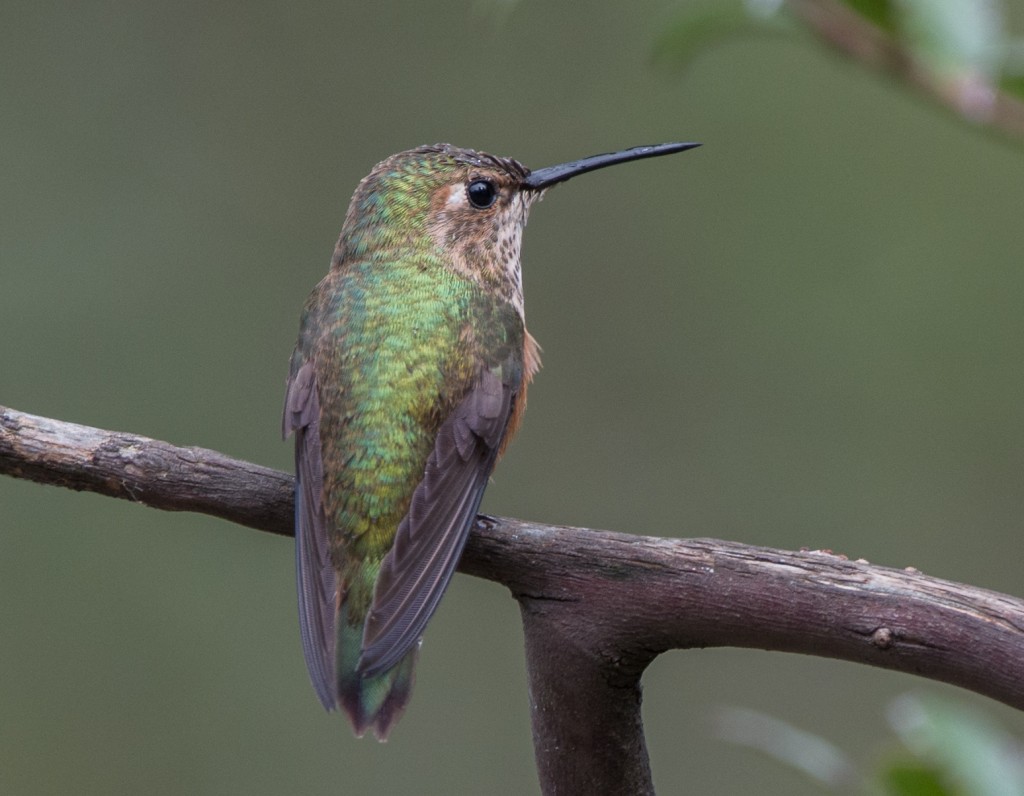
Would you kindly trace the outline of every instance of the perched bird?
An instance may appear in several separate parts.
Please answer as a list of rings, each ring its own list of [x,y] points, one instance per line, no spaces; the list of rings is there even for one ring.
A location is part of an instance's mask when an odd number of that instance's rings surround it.
[[[517,430],[525,408],[527,387],[540,364],[538,345],[526,330],[520,264],[521,235],[531,205],[547,187],[581,173],[616,163],[686,150],[697,144],[666,144],[601,155],[532,172],[516,161],[440,143],[395,154],[377,165],[354,192],[328,272],[306,301],[288,378],[283,424],[284,436],[295,433],[297,574],[302,644],[312,683],[326,709],[344,708],[358,736],[370,729],[383,741],[409,700],[420,639],[455,570],[494,464]]]

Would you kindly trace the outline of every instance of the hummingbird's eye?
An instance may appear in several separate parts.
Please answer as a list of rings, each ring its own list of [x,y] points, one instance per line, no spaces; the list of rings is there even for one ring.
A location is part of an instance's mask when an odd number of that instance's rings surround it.
[[[478,179],[469,183],[466,189],[468,198],[471,205],[478,209],[485,209],[492,206],[497,196],[498,191],[495,185],[492,181],[485,179]]]

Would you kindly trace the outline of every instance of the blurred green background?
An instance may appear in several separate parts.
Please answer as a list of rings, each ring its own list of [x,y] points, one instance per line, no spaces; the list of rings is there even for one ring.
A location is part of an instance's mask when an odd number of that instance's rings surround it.
[[[964,125],[797,35],[730,40],[701,54],[684,72],[653,63],[653,46],[679,6],[668,2],[311,3],[17,4],[0,10],[0,405],[203,447],[287,469],[292,449],[277,436],[285,372],[304,298],[325,271],[351,191],[373,164],[392,152],[439,140],[513,156],[535,167],[635,144],[692,138],[705,146],[684,156],[602,171],[553,190],[533,214],[523,247],[528,320],[545,353],[522,434],[497,472],[483,506],[489,513],[662,536],[712,536],[783,548],[819,547],[1019,595],[1024,503],[1023,151]],[[167,514],[104,498],[0,478],[0,793],[536,793],[518,610],[502,587],[458,576],[426,636],[413,703],[387,745],[355,740],[343,719],[323,713],[308,683],[297,634],[291,542],[197,515]],[[828,738],[862,759],[879,753],[887,702],[912,685],[960,698],[1022,733],[1024,718],[985,699],[880,670],[806,657],[735,649],[662,655],[645,677],[645,715],[656,783],[662,792],[804,794],[817,789],[777,763],[714,738],[710,715],[722,704],[751,707]],[[1009,9],[1021,29],[1022,2]]]

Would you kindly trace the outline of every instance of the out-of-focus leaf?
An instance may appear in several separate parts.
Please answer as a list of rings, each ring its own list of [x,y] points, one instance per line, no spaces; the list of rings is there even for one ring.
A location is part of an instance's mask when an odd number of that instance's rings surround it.
[[[741,708],[722,708],[717,713],[715,720],[716,734],[726,741],[758,750],[795,769],[821,784],[833,789],[845,788],[860,779],[851,760],[842,751],[825,739],[797,728],[779,719],[753,710]]]
[[[887,796],[961,796],[960,792],[952,790],[943,782],[941,774],[935,767],[918,761],[901,760],[885,766],[879,773],[879,789]]]
[[[1024,76],[1004,76],[1000,83],[1000,88],[1007,93],[1014,95],[1020,99],[1024,99]]]
[[[730,0],[726,2],[716,2],[689,4],[676,16],[668,29],[656,41],[654,54],[657,59],[681,65],[687,64],[702,51],[725,40],[741,36],[762,36],[791,31],[793,27],[790,20],[777,12],[781,3],[768,0]]]
[[[1024,126],[1024,111],[1016,100],[1024,100],[1024,42],[1011,36],[1005,25],[1003,0],[723,0],[700,0],[684,4],[654,45],[654,58],[683,67],[703,51],[726,40],[744,36],[765,36],[807,29],[832,46],[878,71],[889,73],[970,122],[990,125],[1019,137]]]
[[[894,33],[896,29],[895,13],[892,0],[847,0],[846,5],[887,32]]]
[[[939,699],[905,695],[894,702],[889,712],[890,723],[909,750],[923,759],[940,766],[948,773],[949,780],[961,787],[963,792],[972,796],[1024,796],[1024,749],[1018,741],[985,717],[966,708]]]
[[[1002,8],[999,0],[900,0],[896,5],[900,18],[900,27],[905,40],[918,56],[928,61],[933,68],[958,74],[968,71],[980,73],[990,77],[998,73],[1003,55],[1004,29]]]
[[[964,115],[975,120],[986,120],[993,110],[997,87],[1007,50],[1000,0],[900,0],[896,6],[900,14],[900,28],[904,45],[931,71]]]

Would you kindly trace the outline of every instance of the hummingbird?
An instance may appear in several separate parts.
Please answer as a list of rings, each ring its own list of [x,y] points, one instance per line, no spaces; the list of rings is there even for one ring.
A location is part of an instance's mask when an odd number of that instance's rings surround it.
[[[295,434],[297,584],[302,647],[313,687],[326,710],[344,709],[359,737],[369,730],[384,741],[410,698],[420,640],[457,566],[493,468],[521,424],[528,386],[540,366],[540,347],[526,329],[520,259],[522,233],[531,205],[551,186],[597,168],[692,149],[695,143],[671,143],[623,150],[532,171],[515,160],[443,144],[420,147],[385,158],[359,184],[351,200],[328,272],[306,301],[288,375],[282,435]]]

